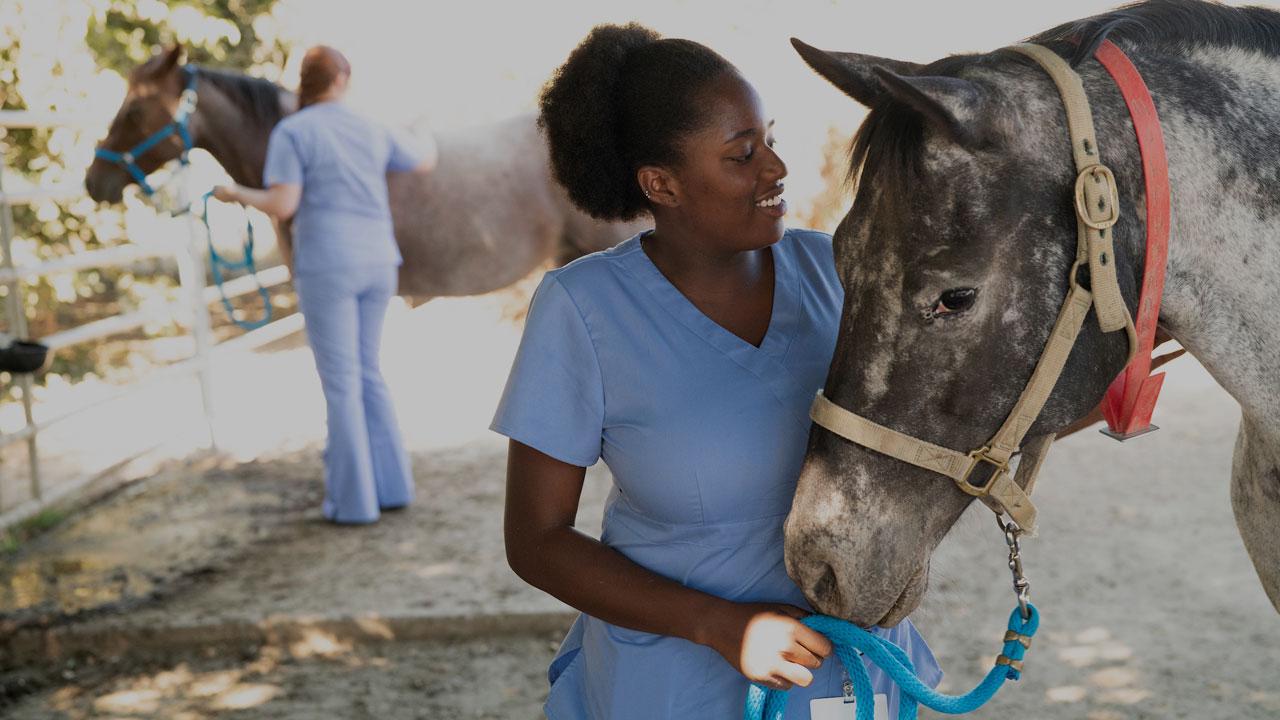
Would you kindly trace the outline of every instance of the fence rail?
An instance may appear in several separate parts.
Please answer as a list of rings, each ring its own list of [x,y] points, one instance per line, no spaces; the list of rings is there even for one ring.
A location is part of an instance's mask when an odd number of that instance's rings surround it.
[[[194,340],[195,353],[139,380],[36,422],[32,405],[32,377],[28,374],[17,374],[13,380],[20,385],[26,425],[12,433],[0,434],[0,448],[26,441],[30,482],[29,498],[19,503],[7,502],[0,481],[0,528],[19,522],[91,482],[93,475],[46,489],[42,481],[37,441],[40,432],[88,410],[126,396],[153,382],[194,373],[198,376],[210,445],[216,447],[210,366],[211,355],[216,345],[219,352],[258,347],[302,328],[301,315],[290,316],[219,345],[213,340],[209,305],[222,299],[218,287],[207,287],[203,243],[206,239],[204,228],[187,215],[187,237],[182,242],[129,245],[85,252],[25,266],[15,266],[12,254],[13,227],[12,206],[50,199],[73,199],[84,195],[83,186],[70,184],[5,191],[3,181],[6,168],[0,163],[0,276],[0,284],[8,287],[5,307],[10,334],[25,338],[28,331],[22,288],[24,281],[55,274],[97,268],[126,266],[149,258],[170,257],[176,260],[187,327]],[[133,311],[64,330],[41,339],[53,351],[138,329],[156,317],[149,311]],[[86,119],[31,111],[0,111],[0,129],[50,127],[86,128]],[[223,290],[229,299],[257,291],[258,285],[273,287],[289,280],[289,269],[279,266],[260,271],[256,278],[245,276],[225,282]]]

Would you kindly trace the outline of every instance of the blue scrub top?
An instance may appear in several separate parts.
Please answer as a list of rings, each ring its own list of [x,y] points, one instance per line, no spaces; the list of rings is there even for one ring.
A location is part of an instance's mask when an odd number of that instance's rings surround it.
[[[386,179],[387,171],[409,171],[421,161],[423,154],[400,136],[358,114],[340,102],[322,102],[307,107],[281,120],[269,137],[264,176],[264,185],[297,184],[302,186],[301,202],[293,221],[295,273],[304,274],[338,271],[351,266],[399,265],[402,259],[394,239]]]
[[[830,236],[815,231],[789,230],[774,247],[775,287],[771,321],[761,345],[756,348],[708,318],[666,279],[641,248],[640,236],[547,273],[534,295],[517,355],[491,429],[565,462],[588,467],[603,457],[615,480],[604,514],[602,542],[642,566],[685,585],[729,600],[789,603],[809,610],[805,597],[784,570],[783,523],[790,508],[810,429],[808,406],[827,375],[844,297],[834,269]],[[711,648],[677,638],[640,632],[579,615],[552,664],[546,714],[552,719],[741,718],[748,682]],[[794,689],[786,719],[808,718],[810,698],[840,696],[842,673],[834,657],[823,664],[809,688]],[[882,633],[908,651],[924,681],[934,686],[942,675],[927,646],[908,620]],[[869,667],[875,691],[888,693],[891,713],[896,716],[897,690],[875,667]]]

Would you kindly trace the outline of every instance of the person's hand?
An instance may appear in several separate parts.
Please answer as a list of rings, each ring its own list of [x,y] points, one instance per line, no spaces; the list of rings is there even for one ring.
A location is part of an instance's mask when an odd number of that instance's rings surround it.
[[[213,197],[222,202],[238,202],[239,200],[236,185],[220,185],[213,188]]]
[[[723,614],[712,621],[711,632],[707,643],[748,679],[774,689],[787,690],[796,685],[807,687],[813,680],[812,674],[833,651],[830,641],[825,636],[799,622],[809,614],[795,606],[767,603],[731,603]]]

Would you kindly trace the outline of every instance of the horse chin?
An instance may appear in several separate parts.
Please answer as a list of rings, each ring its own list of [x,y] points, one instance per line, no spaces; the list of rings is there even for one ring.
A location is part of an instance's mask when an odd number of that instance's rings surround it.
[[[119,181],[113,177],[107,176],[91,176],[86,177],[85,187],[90,198],[96,202],[120,203],[123,199],[124,190],[126,183]]]
[[[838,587],[834,581],[834,575],[829,569],[825,575],[807,595],[812,606],[820,612],[835,617],[843,618],[861,627],[877,626],[891,628],[909,616],[920,604],[926,592],[929,565],[926,560],[907,581],[903,589],[885,611],[880,603],[868,604],[866,595]]]
[[[881,619],[874,624],[884,628],[890,628],[895,626],[905,619],[918,608],[926,592],[928,576],[928,563],[926,562],[917,571],[909,581],[897,599]]]

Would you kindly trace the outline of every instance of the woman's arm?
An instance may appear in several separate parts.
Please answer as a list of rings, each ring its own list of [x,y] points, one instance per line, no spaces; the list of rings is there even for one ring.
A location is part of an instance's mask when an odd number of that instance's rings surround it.
[[[779,604],[735,603],[689,588],[639,566],[616,551],[575,529],[574,524],[586,469],[565,463],[512,439],[509,447],[504,533],[508,563],[522,579],[586,613],[609,623],[645,632],[678,637],[712,647],[749,679],[784,689],[794,684],[806,686],[812,681],[811,669],[816,669],[832,649],[827,639],[798,621],[807,614],[798,608]]]
[[[300,184],[283,183],[272,185],[265,189],[248,188],[237,184],[214,187],[213,196],[223,202],[238,202],[255,208],[280,220],[287,220],[293,216],[300,203],[302,188]]]

